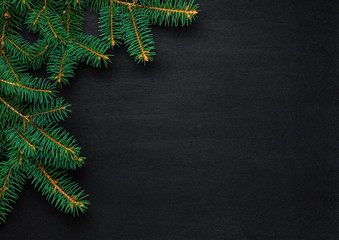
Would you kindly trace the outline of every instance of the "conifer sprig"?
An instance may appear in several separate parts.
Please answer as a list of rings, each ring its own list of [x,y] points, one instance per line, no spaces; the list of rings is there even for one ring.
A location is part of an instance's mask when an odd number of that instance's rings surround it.
[[[155,24],[169,26],[188,26],[194,21],[198,12],[198,5],[191,0],[63,0],[5,0],[0,2],[0,223],[5,222],[27,178],[57,209],[76,215],[85,211],[90,203],[87,194],[66,174],[66,170],[72,170],[82,166],[85,158],[80,156],[81,149],[68,131],[58,125],[70,112],[70,104],[66,103],[63,98],[57,98],[57,88],[67,84],[74,75],[79,62],[83,62],[94,67],[108,66],[111,56],[110,50],[125,43],[128,53],[139,63],[146,63],[152,61],[155,54],[155,49],[151,26]],[[87,7],[99,14],[99,25],[100,37],[86,34],[83,28],[84,12]],[[21,36],[23,26],[38,35],[38,40],[32,44]],[[31,69],[36,70],[45,66],[49,76],[47,79],[34,77],[29,73]]]
[[[13,208],[13,204],[19,197],[18,193],[21,191],[26,179],[23,169],[18,167],[20,160],[20,154],[17,159],[9,159],[8,161],[4,161],[0,162],[0,222],[4,222],[9,212],[11,212]]]
[[[47,200],[54,204],[56,208],[67,213],[70,212],[74,215],[78,215],[86,210],[89,203],[86,199],[87,196],[77,183],[73,182],[71,178],[63,171],[58,171],[54,169],[48,168],[43,167],[43,165],[37,162],[33,163],[27,164],[27,171],[28,177],[32,182],[35,187],[45,196]]]

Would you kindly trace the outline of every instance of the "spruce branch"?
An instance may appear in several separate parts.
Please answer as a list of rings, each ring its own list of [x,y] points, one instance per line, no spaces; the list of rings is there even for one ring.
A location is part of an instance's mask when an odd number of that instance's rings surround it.
[[[26,178],[22,169],[16,167],[15,162],[20,163],[20,158],[18,159],[12,159],[9,161],[4,162],[0,162],[0,222],[4,222],[8,214],[12,211],[13,207],[12,205],[15,203],[18,198],[18,193],[21,192],[23,186],[25,182]]]
[[[37,189],[42,192],[42,195],[46,196],[46,199],[56,206],[56,208],[67,213],[70,212],[74,215],[78,215],[79,213],[84,212],[89,204],[89,200],[86,200],[87,196],[84,191],[80,189],[79,185],[73,182],[69,176],[63,171],[59,172],[58,171],[43,167],[43,165],[36,162],[30,164],[27,169],[28,177],[32,182]]]
[[[110,20],[110,35],[109,39],[113,47],[115,45],[114,34],[115,36],[114,31],[115,30],[114,23],[114,15],[113,0],[110,0],[110,16],[109,14]]]
[[[35,117],[41,115],[45,115],[50,114],[55,112],[59,112],[66,109],[66,107],[58,107],[60,108],[50,109],[46,111],[41,112],[25,116],[28,118]]]
[[[1,97],[0,96],[0,101],[8,108],[14,113],[18,116],[25,122],[26,122],[31,125],[41,134],[50,141],[50,145],[52,143],[58,146],[63,149],[67,152],[74,154],[75,153],[74,148],[74,146],[67,146],[60,141],[53,137],[40,127],[35,124],[32,120],[25,115],[21,113]],[[40,139],[42,138],[37,136],[36,138]],[[63,139],[65,142],[65,139],[64,138],[60,138]],[[69,142],[73,142],[71,141],[66,141]]]
[[[151,29],[150,29],[146,19],[144,17],[137,9],[133,11],[132,7],[128,5],[128,10],[131,15],[125,15],[125,18],[123,18],[122,23],[124,26],[123,32],[124,34],[124,39],[125,43],[129,46],[128,50],[131,55],[135,55],[135,59],[138,61],[144,60],[142,61],[146,62],[153,59],[150,56],[155,54],[151,51],[155,48],[152,46],[154,43],[151,33]]]
[[[100,36],[104,42],[110,46],[111,48],[115,46],[116,45],[120,45],[121,35],[121,26],[120,22],[121,16],[120,8],[113,0],[109,0],[109,5],[101,8],[100,12],[99,13],[99,27],[101,34]]]
[[[70,111],[69,108],[70,108],[70,104],[64,102],[64,99],[60,98],[56,98],[58,99],[53,99],[46,104],[46,103],[39,105],[33,105],[30,107],[29,114],[25,116],[30,119],[34,122],[39,122],[43,124],[56,123],[61,121],[65,119]]]
[[[12,74],[17,81],[20,82],[20,79],[18,75],[17,70],[14,70],[14,67],[13,67],[11,62],[7,56],[6,55],[4,51],[2,51],[2,55],[5,60],[8,67],[12,73]]]
[[[0,80],[0,92],[5,93],[12,96],[19,95],[21,99],[22,99],[29,102],[35,102],[39,101],[42,102],[47,100],[51,98],[54,94],[53,87],[49,84],[48,83],[42,84],[35,84],[30,81],[24,80],[19,84],[19,83],[9,81],[1,79]]]
[[[27,67],[35,70],[41,68],[41,66],[46,62],[48,55],[49,57],[49,52],[50,48],[46,41],[43,39],[38,39],[38,40],[35,44],[30,47],[31,51],[30,58],[27,63]]]
[[[7,24],[7,22],[10,16],[9,13],[9,7],[7,7],[7,11],[3,14],[3,23],[1,35],[0,40],[0,53],[4,50],[2,50],[4,43],[5,35]]]
[[[101,66],[102,61],[107,67],[107,63],[109,62],[109,57],[112,56],[104,53],[108,50],[108,46],[103,43],[100,39],[90,35],[82,35],[76,40],[71,40],[71,43],[70,48],[76,58],[77,59],[82,62],[86,61],[86,64],[90,64],[95,67],[97,67]]]
[[[45,4],[40,11],[38,13],[33,22],[33,25],[36,25],[38,21],[40,18],[40,17],[45,10],[46,8]]]
[[[118,4],[126,6],[130,8],[140,8],[145,10],[145,15],[149,16],[151,20],[151,23],[161,25],[163,22],[166,25],[172,25],[177,26],[180,21],[183,26],[190,24],[194,18],[197,13],[198,6],[193,1],[187,2],[180,0],[173,0],[175,1],[169,0],[162,1],[154,0],[142,0],[130,2],[121,0],[112,0]]]
[[[6,36],[4,46],[5,51],[8,51],[11,56],[14,56],[19,58],[22,63],[26,62],[30,56],[29,49],[30,47],[28,41],[27,41],[20,36],[21,35],[17,36],[14,35],[10,37]]]
[[[59,86],[61,83],[65,84],[69,84],[68,79],[72,78],[74,76],[74,72],[77,66],[77,60],[74,53],[68,46],[64,47],[65,46],[62,46],[55,49],[57,53],[50,57],[47,63],[47,72],[51,75],[50,79],[56,82]]]
[[[63,98],[56,98],[57,93],[56,88],[67,84],[74,75],[79,61],[95,67],[108,66],[113,55],[107,51],[122,44],[126,44],[128,53],[139,63],[146,63],[152,61],[155,54],[154,42],[151,28],[153,24],[169,26],[188,26],[194,21],[198,12],[198,5],[191,0],[70,0],[60,1],[6,0],[0,3],[0,155],[0,221],[4,223],[27,177],[31,180],[35,187],[58,209],[77,215],[87,209],[89,202],[83,190],[67,176],[65,170],[74,169],[83,166],[85,158],[80,156],[80,148],[68,131],[58,125],[70,112],[70,105],[66,103]],[[99,25],[100,37],[85,34],[83,29],[84,11],[88,7],[99,14]],[[38,35],[38,40],[31,44],[21,36],[23,24],[31,31]],[[30,69],[37,70],[45,66],[49,76],[47,79],[34,77],[29,73]]]
[[[34,143],[29,142],[22,134],[20,134],[18,130],[11,126],[11,128],[15,134],[15,136],[17,136],[23,141],[24,145],[27,145],[29,150],[31,150],[36,151],[36,147],[32,144]],[[10,138],[8,132],[7,134],[8,140],[10,144],[17,144],[17,139],[14,137]],[[24,151],[22,150],[26,148],[25,147],[20,147],[21,154]]]

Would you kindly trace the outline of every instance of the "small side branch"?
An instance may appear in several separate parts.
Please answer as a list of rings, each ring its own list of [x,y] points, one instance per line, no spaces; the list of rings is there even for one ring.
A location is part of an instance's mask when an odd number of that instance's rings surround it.
[[[36,24],[44,11],[46,9],[46,5],[44,5],[40,12],[38,14],[34,22],[33,21],[33,25],[37,25]]]
[[[178,13],[187,14],[187,15],[190,20],[191,16],[198,14],[196,13],[199,13],[195,10],[189,10],[189,6],[187,6],[185,10],[173,9],[163,8],[151,6],[143,5],[136,3],[136,1],[131,2],[127,2],[119,0],[113,0],[114,2],[130,7],[143,8],[150,9],[154,10],[167,12],[168,14],[171,13]]]
[[[26,116],[25,116],[8,103],[1,97],[0,96],[0,101],[7,107],[13,111],[15,113],[21,117],[22,119],[28,121],[26,122],[30,124],[33,126],[41,133],[50,140],[61,147],[68,151],[72,153],[74,153],[73,148],[69,148],[65,146],[61,143],[53,138],[44,131],[33,122]]]
[[[61,82],[61,78],[65,75],[62,73],[62,70],[64,62],[65,59],[67,54],[67,50],[65,50],[65,52],[61,60],[60,66],[59,68],[59,72],[57,78],[58,79],[57,82],[59,83]]]
[[[10,17],[9,12],[8,14],[9,7],[8,10],[5,12],[4,17],[4,22],[1,35],[0,40],[0,51],[1,49],[0,53],[2,53],[2,48],[4,44],[5,32],[7,26],[7,22]]]
[[[74,205],[81,207],[82,207],[85,205],[81,202],[76,200],[77,198],[77,196],[71,196],[66,193],[57,183],[57,180],[54,180],[43,167],[39,163],[35,162],[35,163],[38,167],[40,170],[48,180],[54,187],[54,192],[57,191],[63,195],[63,196],[69,200],[71,209]]]
[[[146,62],[150,60],[149,59],[147,55],[145,54],[149,53],[145,51],[142,44],[139,33],[137,27],[134,16],[133,11],[131,7],[132,6],[128,6],[128,8],[130,12],[134,28],[137,40],[138,40],[139,46],[142,53],[141,54],[139,57],[139,59],[143,58]]]
[[[10,39],[7,37],[5,38],[15,47],[20,51],[26,55],[27,56],[29,56],[29,54],[21,48]]]
[[[60,40],[63,44],[68,44],[58,36],[51,23],[48,16],[46,14],[47,19],[47,23],[53,34],[56,39]]]
[[[71,156],[67,157],[71,160],[78,161],[78,162],[82,162],[83,160],[83,158],[79,157]],[[46,152],[52,153],[59,156],[61,154],[55,151],[52,151],[45,148],[39,147],[38,148],[38,149],[42,149],[44,151],[48,151]]]
[[[110,39],[113,47],[115,44],[114,38],[113,25],[113,16],[114,12],[113,5],[113,0],[110,0]]]
[[[35,151],[36,149],[37,148],[24,137],[21,135],[23,134],[21,134],[13,127],[11,127],[21,139]]]
[[[70,29],[70,5],[71,4],[67,3],[67,9],[66,22],[66,26],[67,32],[69,35]]]
[[[31,58],[29,62],[32,62],[33,61],[48,50],[49,46],[47,44],[44,50],[40,52],[32,58]]]
[[[11,176],[12,172],[14,168],[14,164],[10,169],[5,179],[4,183],[1,188],[0,191],[0,202],[1,202],[4,196],[5,192],[6,191],[8,190],[8,186],[9,180]]]
[[[45,10],[47,5],[47,0],[45,0],[44,3],[44,5],[41,10],[38,14],[37,17],[34,22],[33,25],[35,25],[38,21],[41,15]]]
[[[17,74],[11,64],[4,51],[2,53],[7,63],[7,64],[15,77],[18,82],[20,82],[20,80]]]
[[[69,40],[71,41],[79,46],[92,53],[96,55],[97,55],[99,60],[102,58],[106,60],[107,60],[110,58],[106,55],[104,55],[97,52],[87,47],[86,46],[79,43],[73,40]]]
[[[49,90],[37,89],[28,87],[20,84],[11,82],[1,79],[0,78],[0,82],[7,83],[5,84],[14,85],[12,86],[23,88],[29,90],[39,92],[43,92],[50,93],[53,91]]]
[[[28,118],[32,117],[46,114],[59,111],[66,109],[66,107],[61,107],[59,108],[53,109],[46,111],[42,112],[29,115],[26,115],[27,119]]]

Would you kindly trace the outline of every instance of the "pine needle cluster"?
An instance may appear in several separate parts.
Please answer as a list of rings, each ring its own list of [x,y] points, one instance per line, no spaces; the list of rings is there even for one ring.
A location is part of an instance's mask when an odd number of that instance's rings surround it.
[[[198,6],[193,1],[173,0],[37,0],[1,0],[0,5],[0,223],[5,221],[26,181],[30,181],[57,209],[77,215],[86,210],[89,204],[88,195],[65,172],[83,166],[85,158],[80,156],[80,148],[73,137],[58,124],[70,113],[69,106],[62,98],[56,96],[57,88],[69,82],[79,62],[84,62],[94,67],[107,66],[111,56],[107,51],[122,44],[127,45],[129,54],[139,63],[145,63],[152,60],[154,55],[154,42],[151,31],[151,25],[178,26],[188,26],[196,17]],[[83,34],[84,11],[87,7],[99,14],[100,37]],[[31,43],[21,36],[23,26],[39,35],[38,41]],[[28,71],[47,67],[48,79],[33,77]]]

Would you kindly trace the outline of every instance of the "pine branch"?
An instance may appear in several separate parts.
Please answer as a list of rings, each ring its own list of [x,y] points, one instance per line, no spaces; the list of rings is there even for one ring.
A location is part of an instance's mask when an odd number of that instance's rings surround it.
[[[76,144],[74,138],[70,137],[69,133],[62,128],[54,124],[49,124],[40,130],[35,127],[27,126],[25,132],[32,140],[37,139],[41,140],[38,143],[40,151],[36,153],[37,159],[47,165],[65,169],[74,169],[84,164],[83,158],[79,158],[80,148]],[[46,136],[43,132],[47,133],[49,137],[48,136],[46,140]]]
[[[82,10],[83,6],[83,3],[78,3],[70,1],[66,2],[66,6],[64,11],[64,6],[61,10],[64,16],[64,22],[66,27],[66,31],[68,34],[69,38],[73,38],[72,39],[76,38],[83,33],[83,27],[82,27],[84,20],[84,11]]]
[[[18,136],[23,142],[26,147],[27,144],[29,151],[30,152],[32,151],[30,150],[36,151],[36,147],[30,142],[21,134],[20,134],[18,130],[11,126],[11,128],[15,134],[15,136]],[[17,138],[9,136],[8,131],[7,134],[8,140],[11,145],[18,145],[17,140]],[[20,150],[22,154],[23,150],[21,149],[27,149],[24,147],[20,147],[21,150]],[[28,155],[33,155],[32,153]],[[25,152],[27,151],[24,152],[27,154],[29,154]]]
[[[120,7],[116,4],[115,4],[113,0],[109,0],[109,5],[102,8],[99,13],[99,28],[101,33],[101,37],[103,40],[105,42],[111,47],[115,46],[120,44],[121,34],[121,25],[120,27],[121,12]]]
[[[41,134],[49,140],[54,144],[65,150],[65,151],[73,154],[75,153],[74,148],[75,147],[66,146],[51,136],[45,131],[41,128],[36,125],[32,120],[25,115],[21,113],[7,102],[1,97],[0,96],[0,101],[8,108],[14,113],[20,117],[24,121],[31,125]],[[41,139],[41,137],[36,137],[37,139]],[[71,142],[73,141],[69,141],[67,142]]]
[[[80,166],[84,163],[84,158],[79,157],[77,153],[79,149],[76,147],[74,147],[74,153],[67,152],[65,151],[54,143],[49,141],[46,141],[42,135],[36,129],[29,125],[28,127],[18,126],[16,129],[12,126],[5,130],[5,135],[9,144],[17,149],[21,149],[23,154],[30,159],[34,159],[46,165],[57,168],[68,169],[74,169]],[[74,142],[72,138],[68,138],[68,134],[60,128],[56,128],[54,127],[53,131],[50,131],[50,135],[55,136],[55,132],[60,132],[63,137],[57,140],[66,144],[71,144]]]
[[[195,18],[199,8],[193,1],[171,0],[75,0],[58,1],[6,0],[0,3],[0,151],[1,155],[0,164],[0,222],[5,221],[8,213],[11,209],[25,181],[26,175],[30,178],[35,186],[53,204],[58,208],[66,212],[70,212],[75,215],[86,210],[89,203],[87,196],[64,172],[56,169],[75,169],[83,165],[85,158],[80,157],[80,148],[73,137],[64,129],[57,124],[68,116],[70,105],[64,102],[63,98],[55,98],[56,92],[55,87],[67,84],[74,75],[78,62],[84,62],[95,67],[100,67],[102,63],[107,66],[112,55],[108,54],[108,50],[122,43],[127,44],[129,54],[135,57],[135,61],[145,63],[151,60],[155,54],[153,37],[151,31],[151,24],[171,26],[188,26]],[[87,6],[99,14],[99,22],[100,38],[90,35],[85,35],[82,27],[84,20],[84,10]],[[28,28],[39,35],[38,40],[32,45],[20,35],[24,23],[28,24]],[[35,78],[28,73],[29,69],[41,69],[46,64],[48,79]]]
[[[112,45],[113,46],[115,45],[114,34],[115,36],[114,31],[114,22],[113,24],[114,17],[113,0],[110,0],[110,36],[109,38]]]
[[[5,222],[7,217],[8,213],[12,211],[12,206],[18,198],[18,192],[20,192],[25,182],[25,176],[23,173],[23,171],[15,167],[15,163],[13,161],[0,162],[0,222]]]
[[[5,60],[7,65],[15,79],[19,82],[20,82],[20,79],[17,72],[19,70],[15,70],[14,67],[13,67],[11,62],[7,56],[3,50],[2,55]],[[0,70],[0,72],[1,74],[1,71],[3,71],[6,69],[2,70]],[[1,64],[1,59],[0,62]]]
[[[63,25],[63,21],[61,17],[55,12],[50,9],[42,9],[44,10],[40,13],[42,14],[36,12],[38,11],[33,11],[30,13],[28,15],[27,23],[30,30],[37,31],[39,30],[45,37],[45,38],[49,45],[58,45],[59,43],[66,44],[67,42],[67,37],[68,35]]]
[[[101,62],[103,62],[106,66],[109,61],[109,57],[110,55],[104,53],[106,52],[108,48],[106,44],[102,43],[101,40],[93,36],[89,35],[82,35],[76,40],[71,40],[71,43],[74,43],[69,46],[71,51],[74,53],[75,58],[82,62],[86,61],[86,64],[90,64],[95,67],[97,67],[101,66]]]
[[[29,61],[27,63],[28,68],[31,68],[35,70],[41,68],[41,66],[46,62],[48,55],[49,57],[49,52],[50,48],[46,41],[43,39],[38,39],[38,40],[31,48],[31,52]]]
[[[51,100],[47,103],[46,103],[39,105],[35,105],[31,106],[29,113],[29,114],[25,116],[30,119],[34,122],[38,122],[47,125],[45,124],[56,123],[62,121],[67,116],[70,111],[68,108],[70,107],[70,104],[64,103],[64,101],[61,97],[60,98]]]
[[[35,117],[41,115],[46,115],[54,112],[58,112],[66,109],[66,107],[61,107],[59,108],[53,109],[49,109],[49,110],[33,114],[25,116],[29,118],[31,117]]]
[[[4,46],[3,46],[5,51],[9,53],[11,55],[19,58],[22,63],[23,63],[27,62],[30,56],[29,49],[30,47],[28,41],[24,40],[20,35],[18,36],[17,36],[14,35],[9,38],[10,37],[6,36]]]
[[[9,7],[7,7],[7,11],[3,14],[3,23],[0,40],[0,53],[3,52],[2,48],[3,48],[5,37],[6,30],[7,24],[7,22],[9,18]]]
[[[46,13],[46,17],[48,28],[52,34],[53,34],[54,38],[60,41],[61,43],[66,44],[67,44],[65,39],[67,38],[67,34],[64,31],[64,30],[60,24],[54,24],[61,22],[61,20],[57,21],[56,20],[52,21],[51,22],[51,17],[49,17]],[[56,16],[54,15],[53,15],[54,17]],[[48,34],[48,32],[46,33],[47,34]],[[45,27],[44,29],[46,29]]]
[[[72,78],[74,76],[74,72],[77,66],[77,60],[73,52],[72,54],[72,50],[67,47],[62,46],[56,49],[57,54],[54,54],[49,60],[47,64],[47,72],[51,75],[50,79],[53,81],[56,81],[59,86],[61,83],[65,84],[69,84],[68,79]]]
[[[138,8],[145,9],[145,13],[151,20],[152,24],[157,24],[162,25],[162,23],[168,26],[177,26],[180,21],[182,26],[189,25],[192,21],[197,13],[198,5],[195,5],[193,1],[187,2],[180,0],[166,0],[162,1],[154,0],[142,0],[130,2],[119,0],[112,0],[115,2],[122,5],[126,6],[130,8]]]
[[[128,6],[128,13],[124,15],[122,19],[123,31],[123,38],[126,45],[128,45],[128,51],[131,56],[135,56],[135,60],[139,62],[141,61],[146,62],[152,60],[152,56],[156,54],[153,51],[154,47],[153,46],[154,43],[150,27],[149,29],[149,24],[143,15],[141,11],[137,9],[133,10],[132,7]]]
[[[38,13],[33,22],[33,25],[36,25],[37,24],[39,19],[40,19],[40,17],[45,10],[46,9],[46,5],[44,5],[40,11]]]
[[[11,82],[1,79],[0,78],[0,82],[7,84],[10,86],[14,86],[25,89],[32,91],[37,92],[52,93],[52,91],[47,89],[37,89],[25,86],[21,84]],[[8,92],[7,90],[6,92]]]
[[[89,200],[86,200],[87,196],[80,188],[77,183],[72,182],[71,178],[66,175],[65,172],[58,172],[49,168],[46,168],[36,162],[29,166],[27,170],[28,176],[32,181],[32,182],[37,189],[42,192],[42,195],[46,196],[46,199],[56,206],[56,208],[67,213],[70,212],[74,215],[84,212],[89,204]]]
[[[20,84],[15,82],[8,81],[3,79],[0,79],[0,93],[6,93],[9,97],[9,95],[14,96],[18,96],[22,99],[29,102],[39,102],[47,101],[53,97],[54,95],[53,87],[48,84],[47,82],[43,84],[36,83],[32,82],[32,78],[28,78],[28,80],[25,79],[20,82]]]
[[[28,110],[26,105],[25,102],[19,100],[15,98],[9,98],[1,97],[0,95],[0,102],[3,104],[0,104],[1,120],[0,124],[1,123],[3,127],[9,123],[16,124],[24,124],[25,120],[25,118],[24,118],[19,115],[23,115],[20,113],[27,114],[28,114]]]

